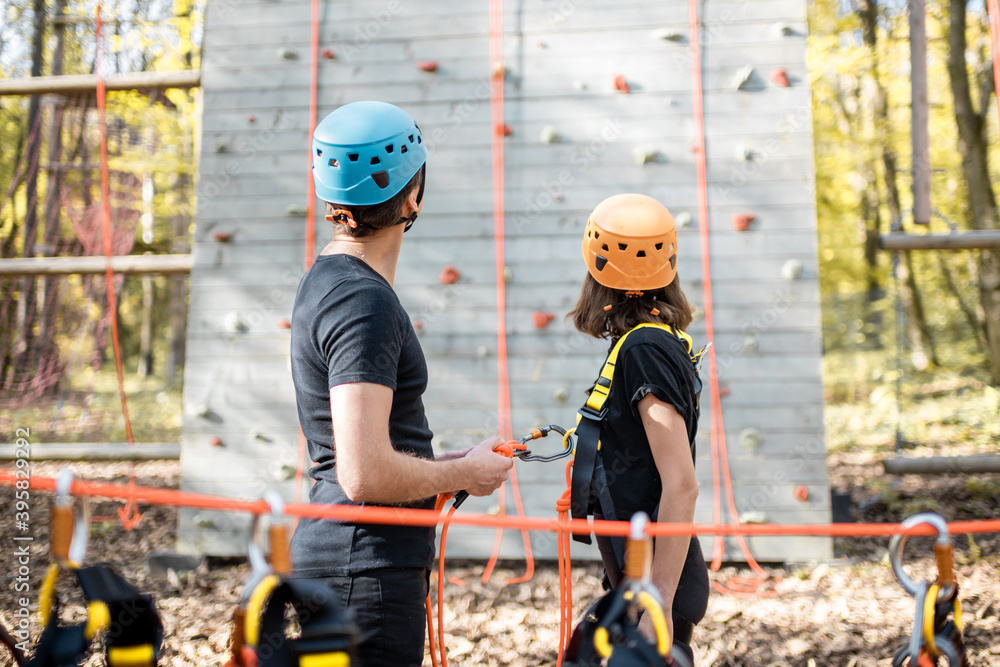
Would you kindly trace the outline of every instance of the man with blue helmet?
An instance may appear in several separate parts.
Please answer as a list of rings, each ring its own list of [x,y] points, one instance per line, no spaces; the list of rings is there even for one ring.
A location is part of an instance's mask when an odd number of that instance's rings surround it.
[[[491,451],[500,440],[496,436],[461,454],[435,459],[422,400],[428,377],[424,356],[410,320],[392,288],[403,235],[421,211],[427,153],[419,128],[405,111],[383,102],[357,102],[340,107],[316,126],[312,146],[313,173],[318,197],[326,202],[326,219],[334,224],[333,240],[324,248],[299,285],[292,316],[291,362],[300,423],[313,461],[310,500],[319,503],[380,505],[433,508],[436,494],[464,489],[475,495],[489,495],[506,480],[512,461]],[[340,595],[361,630],[360,662],[364,667],[421,665],[424,645],[424,601],[434,554],[434,528],[334,522],[301,519],[291,542],[296,576],[323,579]]]

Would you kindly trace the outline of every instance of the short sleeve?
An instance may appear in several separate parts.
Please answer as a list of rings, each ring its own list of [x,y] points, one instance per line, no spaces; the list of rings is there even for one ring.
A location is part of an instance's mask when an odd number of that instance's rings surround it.
[[[317,345],[327,362],[328,387],[353,383],[372,383],[387,386],[395,391],[397,387],[397,374],[404,337],[403,319],[405,315],[396,296],[389,288],[371,281],[369,287],[356,291],[350,301],[350,310],[337,305],[336,291],[321,306],[316,329]]]
[[[644,342],[629,347],[624,356],[624,373],[625,387],[630,397],[630,406],[632,414],[638,423],[642,421],[638,411],[638,404],[645,396],[652,394],[660,401],[673,405],[682,416],[687,413],[693,396],[689,377],[691,370],[680,365],[677,358],[659,345]]]

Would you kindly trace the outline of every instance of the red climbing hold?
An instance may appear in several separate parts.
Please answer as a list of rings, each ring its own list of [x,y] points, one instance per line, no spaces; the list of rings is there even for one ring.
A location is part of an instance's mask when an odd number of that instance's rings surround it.
[[[290,330],[292,326],[291,321],[285,318],[280,318],[277,322],[277,326],[281,329]]]
[[[614,89],[624,94],[628,94],[630,90],[629,86],[623,74],[616,74],[614,80]]]
[[[227,232],[217,231],[212,234],[212,239],[219,243],[228,243],[231,239],[231,234]]]
[[[794,490],[794,496],[798,501],[804,502],[808,500],[810,495],[808,487],[804,485],[797,485]]]
[[[249,114],[247,118],[247,123],[252,125],[256,123],[257,119],[255,115],[253,114]]]
[[[503,125],[498,125],[496,131],[498,136],[502,136],[505,137],[513,135],[513,129],[510,125],[506,124],[501,124]]]
[[[728,386],[724,386],[719,388],[719,394],[721,398],[727,397],[731,394],[730,389]]]
[[[437,61],[417,61],[416,65],[420,69],[425,72],[436,72],[438,68],[438,64]]]
[[[326,60],[331,60],[335,58],[335,54],[332,48],[328,47],[324,47],[321,52],[321,57]]]
[[[416,332],[420,333],[424,331],[424,325],[422,321],[418,319],[413,321],[413,326]]]
[[[755,215],[747,213],[734,213],[731,217],[733,227],[738,231],[746,231],[750,225],[755,219]]]
[[[459,271],[453,266],[448,265],[443,269],[439,276],[439,281],[443,284],[449,285],[457,282],[460,277]]]
[[[216,436],[212,436],[209,441],[209,444],[213,447],[222,447],[224,443],[220,437]]]
[[[541,329],[546,328],[555,318],[555,314],[548,312],[536,311],[534,314],[534,324],[536,328]]]
[[[789,87],[789,81],[786,69],[781,67],[771,70],[770,77],[775,84],[781,87]]]

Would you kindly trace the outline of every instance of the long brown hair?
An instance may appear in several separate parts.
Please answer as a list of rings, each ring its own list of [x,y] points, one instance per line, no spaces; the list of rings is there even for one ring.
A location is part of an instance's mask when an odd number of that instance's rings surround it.
[[[639,324],[646,323],[663,323],[684,331],[692,321],[692,309],[679,285],[679,277],[675,277],[668,286],[653,290],[646,290],[641,297],[628,297],[625,291],[612,289],[598,283],[588,271],[584,280],[578,302],[568,316],[580,332],[598,338],[618,338]],[[656,315],[651,314],[654,308],[660,312]],[[607,305],[613,306],[610,310],[604,310]]]

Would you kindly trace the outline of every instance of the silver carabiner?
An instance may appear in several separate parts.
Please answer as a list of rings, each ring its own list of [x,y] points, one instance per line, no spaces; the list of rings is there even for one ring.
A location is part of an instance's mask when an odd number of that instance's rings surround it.
[[[244,604],[248,601],[251,594],[264,578],[273,573],[273,569],[257,539],[260,516],[255,514],[252,521],[248,545],[248,560],[251,566],[251,572],[244,588],[243,599]],[[272,520],[283,517],[286,503],[279,493],[273,489],[268,489],[263,493],[263,498],[270,507]]]
[[[902,557],[908,536],[901,532],[893,536],[889,548],[889,556],[891,568],[898,581],[911,596],[916,596],[919,587],[917,583],[906,574],[902,562]],[[935,513],[927,512],[914,515],[904,520],[900,526],[900,531],[906,531],[920,525],[929,525],[937,531],[936,545],[951,548],[951,539],[947,524],[943,517]],[[949,600],[955,591],[951,582],[941,581],[937,601]]]
[[[916,610],[913,623],[909,645],[909,656],[908,667],[918,667],[920,651],[923,645],[924,605],[929,588],[928,582],[923,581],[917,585],[916,590],[913,594],[916,600]]]

